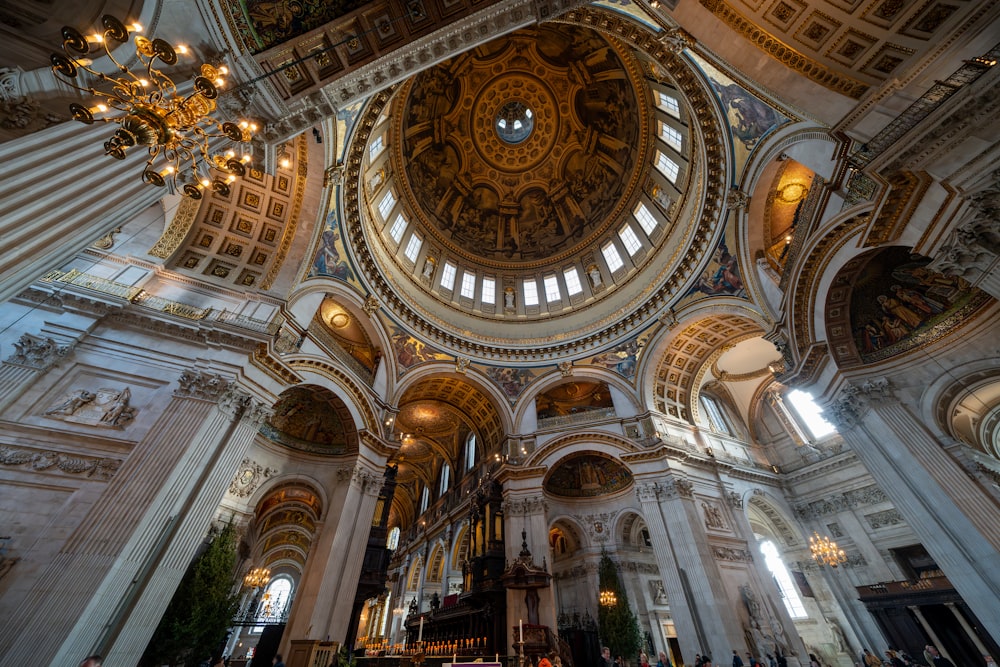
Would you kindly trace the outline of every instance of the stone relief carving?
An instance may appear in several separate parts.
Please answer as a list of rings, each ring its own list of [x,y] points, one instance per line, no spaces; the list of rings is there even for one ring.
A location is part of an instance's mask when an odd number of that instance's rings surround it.
[[[715,529],[724,529],[725,526],[721,511],[718,507],[705,501],[702,501],[702,507],[704,515],[704,520],[706,528]]]
[[[614,514],[612,513],[596,513],[585,515],[574,515],[580,524],[586,527],[588,534],[593,542],[600,543],[607,543],[611,537],[610,531]]]
[[[728,191],[727,196],[727,204],[728,208],[736,210],[748,208],[749,202],[749,196],[744,192],[735,188]]]
[[[138,410],[130,406],[131,394],[129,387],[122,389],[100,388],[93,391],[78,389],[62,396],[42,414],[46,417],[63,421],[107,428],[122,429],[134,420]]]
[[[743,509],[744,505],[744,501],[742,495],[734,491],[728,493],[726,497],[728,501],[731,506],[737,509]]]
[[[462,357],[456,357],[456,372],[461,374],[465,374],[471,362],[468,358]]]
[[[840,538],[844,536],[841,528],[837,522],[833,522],[826,525],[831,536],[836,538]]]
[[[544,498],[540,496],[527,497],[505,500],[502,507],[505,514],[513,516],[518,515],[522,516],[530,514],[541,513],[547,511],[548,506]]]
[[[804,519],[813,519],[840,512],[853,510],[861,506],[878,504],[888,500],[884,492],[874,484],[863,488],[849,491],[829,499],[823,499],[815,501],[796,507],[795,512],[798,517]]]
[[[659,604],[667,604],[668,602],[667,595],[662,580],[650,580],[649,584],[654,603]]]
[[[573,367],[572,362],[568,361],[561,361],[557,366],[560,373],[562,377],[569,377],[573,375]]]
[[[179,387],[174,394],[178,396],[185,396],[213,401],[218,400],[229,387],[230,381],[217,374],[206,374],[199,371],[183,371],[178,379]]]
[[[876,529],[888,526],[896,525],[905,522],[900,513],[894,508],[890,509],[865,515],[864,517],[872,529]]]
[[[248,458],[245,458],[241,464],[229,487],[229,493],[241,498],[245,498],[251,495],[265,479],[278,472],[275,468],[264,467]]]
[[[753,556],[750,550],[714,545],[712,547],[713,557],[717,560],[723,560],[727,561],[753,563]]]
[[[46,370],[71,351],[73,345],[59,345],[53,338],[45,338],[29,334],[23,334],[18,341],[14,343],[15,353],[6,359],[4,363],[40,370]]]
[[[69,456],[61,452],[34,450],[23,448],[15,448],[0,446],[0,464],[11,466],[26,466],[31,469],[37,471],[49,470],[54,468],[69,474],[82,474],[86,476],[103,480],[109,480],[122,464],[122,460],[110,458],[81,456]]]
[[[369,295],[365,301],[362,308],[366,315],[370,317],[380,308],[380,303],[377,297],[373,295]]]
[[[252,406],[253,402],[250,395],[237,388],[234,383],[230,383],[226,390],[220,397],[218,401],[218,406],[221,411],[234,419],[242,418],[248,409]]]
[[[678,55],[684,50],[694,45],[696,41],[693,36],[686,31],[678,27],[675,27],[665,31],[659,36],[659,40],[671,54]]]
[[[970,204],[966,220],[953,230],[932,261],[927,268],[948,276],[958,276],[974,282],[987,270],[1000,254],[1000,169],[992,173],[992,186],[970,198]]]

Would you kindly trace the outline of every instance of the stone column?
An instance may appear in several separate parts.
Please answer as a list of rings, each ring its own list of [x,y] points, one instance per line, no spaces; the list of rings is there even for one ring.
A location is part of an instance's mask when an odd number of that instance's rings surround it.
[[[670,613],[677,631],[677,636],[682,655],[685,661],[693,660],[695,654],[700,653],[707,644],[707,636],[701,618],[697,616],[695,607],[691,602],[688,586],[680,572],[659,504],[659,485],[652,481],[640,481],[637,476],[636,482],[637,494],[650,535],[650,538],[670,607]]]
[[[445,528],[444,550],[442,576],[440,595],[442,602],[449,593],[449,577],[452,551],[454,547],[453,541],[455,532],[450,524]]]
[[[344,642],[350,619],[377,499],[384,480],[383,472],[380,466],[359,460],[353,469],[338,470],[339,479],[348,483],[346,496],[340,509],[339,519],[334,526],[329,516],[311,553],[299,589],[282,643],[284,649],[288,649],[292,640],[323,639]]]
[[[225,470],[230,455],[225,450],[249,404],[249,397],[238,392],[223,377],[187,372],[181,375],[180,387],[144,439],[136,445],[115,476],[31,590],[25,595],[23,613],[6,624],[0,635],[0,651],[13,661],[35,664],[73,664],[89,653],[112,650],[104,663],[109,666],[134,665],[206,529],[237,463]]]
[[[990,497],[939,444],[909,409],[896,398],[888,379],[869,379],[858,385],[847,383],[833,400],[830,411],[843,437],[895,507],[920,538],[922,543],[992,636],[1000,636],[1000,607],[995,603],[1000,596],[1000,510]]]
[[[908,608],[913,614],[932,641],[934,647],[938,649],[939,653],[944,657],[951,661],[951,658],[932,626],[927,621],[918,605],[908,605]]]
[[[987,648],[978,636],[958,607],[956,603],[952,602],[948,602],[944,604],[952,613],[956,618],[972,642],[976,645],[981,656],[990,655],[991,651]]]
[[[14,344],[15,350],[0,366],[0,413],[20,396],[36,379],[68,354],[75,343],[61,344],[50,337],[39,335],[25,334]]]

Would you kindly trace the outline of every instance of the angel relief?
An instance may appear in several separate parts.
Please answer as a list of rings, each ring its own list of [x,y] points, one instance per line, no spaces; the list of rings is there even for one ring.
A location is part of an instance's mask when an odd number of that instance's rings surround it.
[[[131,394],[129,387],[120,390],[107,388],[100,388],[93,392],[85,389],[78,389],[62,396],[42,413],[46,417],[63,421],[107,428],[121,429],[133,421],[138,411],[135,407],[130,406]]]

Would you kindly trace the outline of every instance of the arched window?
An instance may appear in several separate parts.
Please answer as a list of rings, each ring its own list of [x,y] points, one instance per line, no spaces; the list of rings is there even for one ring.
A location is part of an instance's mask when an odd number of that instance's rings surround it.
[[[476,437],[475,433],[470,433],[466,441],[465,455],[466,465],[466,471],[472,470],[476,463]]]
[[[448,463],[444,463],[441,470],[439,489],[439,497],[444,495],[449,488],[450,482],[450,466]]]
[[[732,430],[721,408],[715,398],[706,394],[701,394],[700,401],[710,426],[712,430],[729,435],[733,435]]]
[[[420,503],[418,515],[423,513],[427,510],[429,503],[429,488],[426,486],[424,486],[421,493]]]
[[[399,539],[400,533],[400,529],[398,526],[391,529],[388,535],[386,547],[390,550],[395,550],[398,546]]]
[[[800,619],[809,617],[792,580],[788,570],[781,558],[775,545],[772,541],[766,540],[760,544],[760,549],[765,558],[765,562],[775,581],[789,614],[792,619]]]
[[[254,626],[252,632],[261,633],[265,624],[275,624],[284,622],[292,598],[293,584],[291,578],[286,575],[280,575],[272,579],[263,591],[255,615],[255,619],[260,625]]]
[[[835,427],[823,418],[821,409],[816,404],[810,394],[801,390],[794,390],[786,394],[801,422],[805,425],[814,438],[822,438],[835,432]]]

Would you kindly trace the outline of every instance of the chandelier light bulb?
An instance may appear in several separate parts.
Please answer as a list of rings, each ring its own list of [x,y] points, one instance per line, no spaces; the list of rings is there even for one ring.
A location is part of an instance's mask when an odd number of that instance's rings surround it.
[[[143,31],[143,27],[140,23],[136,22],[132,22],[134,23],[131,23],[130,28],[132,32],[141,32]]]
[[[186,55],[190,52],[187,46],[183,44],[179,44],[176,48],[177,53],[181,54]]]

